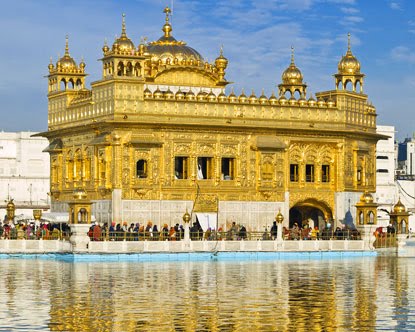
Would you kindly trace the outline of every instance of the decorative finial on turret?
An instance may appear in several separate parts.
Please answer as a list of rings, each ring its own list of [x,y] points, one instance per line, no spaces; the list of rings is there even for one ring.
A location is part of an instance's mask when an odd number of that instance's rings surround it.
[[[67,34],[65,38],[66,40],[65,51],[65,55],[69,56],[69,50],[68,41],[69,37]]]
[[[295,64],[294,61],[294,48],[295,47],[291,46],[291,64],[294,65]]]
[[[348,52],[351,52],[351,41],[350,43],[351,35],[349,31],[348,36]]]
[[[220,56],[223,56],[223,43],[220,48]]]
[[[124,12],[122,15],[122,30],[121,37],[126,37],[126,29],[125,16],[126,16]]]
[[[164,36],[165,38],[169,38],[171,35],[172,27],[170,23],[169,22],[169,15],[171,14],[171,10],[169,7],[165,7],[164,11],[163,11],[166,15],[166,21],[163,27],[162,31],[164,32]]]
[[[166,6],[163,12],[166,14],[166,23],[169,23],[169,16],[171,13],[171,9],[167,6]]]

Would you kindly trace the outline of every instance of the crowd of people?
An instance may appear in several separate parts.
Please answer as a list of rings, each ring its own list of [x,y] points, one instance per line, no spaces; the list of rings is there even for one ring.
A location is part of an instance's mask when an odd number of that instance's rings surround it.
[[[136,223],[117,223],[113,222],[108,228],[108,223],[100,224],[96,221],[88,230],[88,235],[92,241],[102,241],[106,240],[115,241],[138,241],[142,240],[157,241],[161,240],[176,241],[184,239],[185,231],[183,225],[177,223],[171,226],[164,224],[160,229],[150,221],[144,224]],[[37,224],[33,221],[22,221],[18,222],[0,221],[0,239],[57,239],[68,238],[70,234],[70,229],[67,223],[60,224],[41,221]],[[269,231],[266,226],[264,232],[248,232],[244,225],[238,225],[234,221],[225,232],[220,226],[217,230],[209,227],[204,231],[197,219],[189,228],[190,239],[194,241],[201,240],[211,241],[214,240],[276,240],[278,236],[278,227],[275,220]],[[335,239],[342,240],[347,239],[351,240],[360,238],[360,234],[357,230],[346,227],[337,227],[334,229],[329,225],[320,230],[318,226],[308,225],[306,222],[302,228],[295,222],[291,228],[282,227],[282,238],[285,240],[324,240]],[[395,232],[394,226],[388,226],[387,230],[387,234],[391,234]],[[381,234],[381,230],[377,229],[377,233]]]
[[[340,240],[355,240],[360,239],[360,235],[359,231],[355,228],[351,228],[346,226],[333,228],[330,223],[320,231],[319,226],[311,226],[306,223],[303,227],[299,227],[298,223],[294,223],[293,227],[289,228],[283,227],[283,236],[285,240],[325,240],[335,239]]]
[[[51,223],[46,221],[41,221],[38,223],[36,223],[32,220],[27,221],[23,220],[21,221],[12,222],[10,221],[0,221],[0,239],[18,239],[37,240],[42,239],[46,240],[55,239],[55,240],[64,238],[68,236],[70,231],[68,224],[64,223],[59,224],[55,223]]]

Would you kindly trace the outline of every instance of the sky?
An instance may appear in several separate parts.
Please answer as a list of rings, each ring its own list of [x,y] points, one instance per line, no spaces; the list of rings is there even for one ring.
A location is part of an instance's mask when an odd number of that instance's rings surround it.
[[[242,89],[249,95],[253,89],[258,97],[263,90],[269,97],[281,82],[281,75],[290,63],[291,47],[294,48],[296,65],[301,71],[308,87],[307,94],[334,89],[334,76],[338,63],[347,50],[347,34],[351,33],[351,50],[361,64],[361,72],[365,74],[364,91],[377,110],[379,125],[395,125],[397,140],[412,136],[415,127],[415,0],[185,0],[16,0],[2,2],[0,14],[0,113],[2,117],[0,131],[47,131],[47,82],[48,66],[51,56],[54,63],[64,54],[65,36],[69,35],[69,52],[78,64],[84,58],[88,75],[87,85],[101,78],[102,70],[100,59],[105,38],[110,46],[121,31],[122,13],[126,15],[127,36],[137,45],[144,36],[150,41],[156,40],[163,35],[161,30],[165,17],[163,10],[166,5],[173,7],[172,24],[174,38],[185,41],[211,63],[215,60],[223,44],[224,55],[229,61],[225,78],[233,83],[228,86],[227,94],[232,86],[236,94],[240,94]]]

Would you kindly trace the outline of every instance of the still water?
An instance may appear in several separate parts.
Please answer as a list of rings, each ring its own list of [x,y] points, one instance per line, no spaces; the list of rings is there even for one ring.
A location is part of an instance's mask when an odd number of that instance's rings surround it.
[[[373,257],[334,258],[305,260],[248,261],[170,262],[120,262],[72,263],[50,260],[0,259],[0,331],[381,331],[415,331],[415,259],[380,256]]]

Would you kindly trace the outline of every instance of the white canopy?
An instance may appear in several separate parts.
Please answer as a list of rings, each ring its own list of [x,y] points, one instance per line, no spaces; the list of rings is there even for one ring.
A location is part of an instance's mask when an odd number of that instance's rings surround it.
[[[210,227],[212,229],[216,229],[217,221],[217,214],[215,213],[196,213],[197,218],[204,232],[205,231]]]

